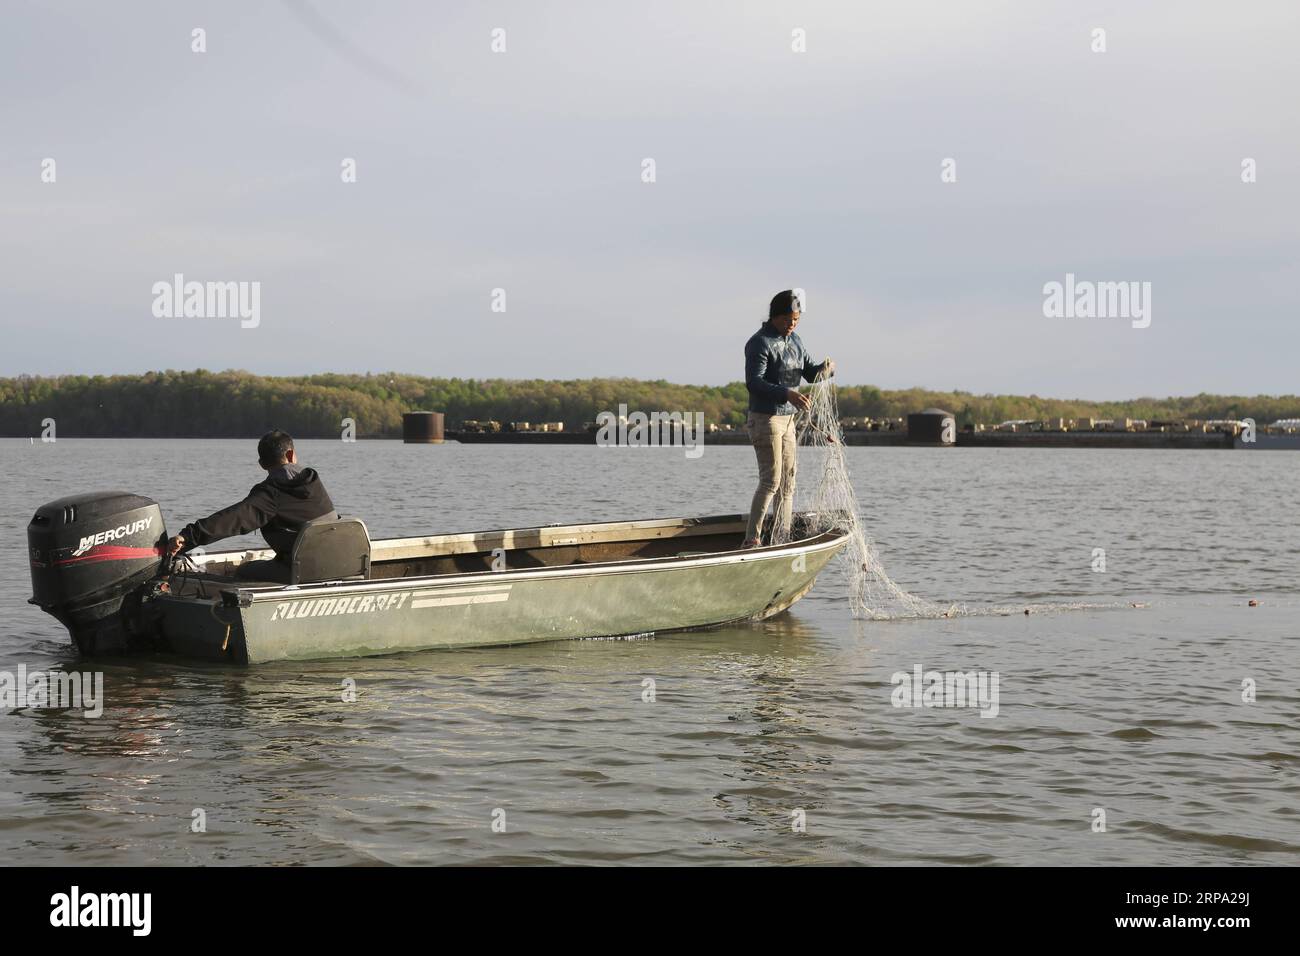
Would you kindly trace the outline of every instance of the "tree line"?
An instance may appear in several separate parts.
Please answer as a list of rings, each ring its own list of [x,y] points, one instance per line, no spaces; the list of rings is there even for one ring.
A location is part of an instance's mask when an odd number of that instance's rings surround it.
[[[213,372],[204,369],[107,376],[21,376],[0,379],[0,435],[7,437],[41,436],[45,419],[53,419],[59,437],[172,437],[245,438],[277,427],[303,438],[339,437],[345,419],[353,420],[356,438],[400,438],[402,413],[413,410],[443,411],[449,431],[466,419],[564,423],[567,430],[581,429],[602,411],[628,410],[703,412],[706,423],[744,425],[747,397],[744,383],[704,386],[616,378],[552,380],[429,378],[393,372],[271,377],[235,370]],[[954,413],[959,425],[1021,419],[1096,417],[1168,420],[1253,417],[1260,424],[1300,416],[1300,396],[1198,396],[1104,402],[912,389],[886,390],[866,385],[839,387],[836,398],[844,417],[898,418],[933,406]]]

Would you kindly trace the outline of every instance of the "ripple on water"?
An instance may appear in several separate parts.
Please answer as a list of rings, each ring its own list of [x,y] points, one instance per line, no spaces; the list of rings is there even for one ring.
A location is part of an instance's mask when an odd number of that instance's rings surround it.
[[[1144,727],[1136,727],[1134,728],[1127,728],[1114,731],[1106,735],[1117,739],[1136,741],[1144,741],[1148,740],[1159,739],[1160,735]]]

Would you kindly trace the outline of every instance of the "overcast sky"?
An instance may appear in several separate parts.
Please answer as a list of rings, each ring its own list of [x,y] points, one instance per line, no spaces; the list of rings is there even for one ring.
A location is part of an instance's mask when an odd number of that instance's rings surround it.
[[[717,385],[743,377],[742,349],[776,290],[802,286],[809,298],[800,333],[815,356],[834,356],[843,382],[1105,398],[1214,392],[1297,392],[1300,349],[1300,3],[1278,2],[740,2],[657,0],[650,2],[64,2],[8,0],[0,33],[0,374],[108,373],[204,367],[278,374],[368,370],[465,377],[638,377]],[[1045,318],[1043,285],[1069,273],[1081,280],[1151,282],[1151,326],[1139,330],[1124,318]],[[236,318],[155,318],[153,285],[178,273],[193,281],[260,281],[260,326],[245,329]],[[506,289],[506,312],[492,312],[492,289]],[[358,181],[342,182],[341,163],[354,157]],[[1241,182],[1245,158],[1256,160],[1257,183]],[[956,160],[956,183],[940,181],[944,159]],[[206,53],[191,51],[193,29],[206,30]],[[41,182],[44,159],[55,159],[56,182]],[[493,29],[504,29],[506,52],[492,52]],[[642,182],[643,159],[655,160],[655,182]],[[794,30],[806,31],[806,52],[793,51]]]

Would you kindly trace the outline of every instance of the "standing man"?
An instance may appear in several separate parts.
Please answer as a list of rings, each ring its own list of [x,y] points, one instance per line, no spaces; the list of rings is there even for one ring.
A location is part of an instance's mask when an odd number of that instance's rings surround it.
[[[794,422],[796,411],[807,408],[810,400],[797,390],[801,380],[813,381],[819,373],[833,374],[835,364],[829,359],[815,365],[799,336],[794,331],[801,317],[802,303],[793,290],[784,290],[771,299],[768,319],[745,345],[745,379],[749,397],[747,427],[758,460],[759,484],[752,500],[743,548],[759,547],[763,520],[775,497],[780,493],[773,529],[788,529],[791,521],[796,471],[796,432]]]

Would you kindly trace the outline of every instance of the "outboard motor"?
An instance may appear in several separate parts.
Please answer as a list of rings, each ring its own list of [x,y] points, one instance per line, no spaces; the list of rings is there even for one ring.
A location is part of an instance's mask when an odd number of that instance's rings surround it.
[[[81,652],[85,655],[127,649],[131,623],[123,605],[134,593],[160,571],[167,538],[161,510],[151,498],[115,491],[65,497],[40,507],[27,528],[33,590],[32,602],[66,625]]]

